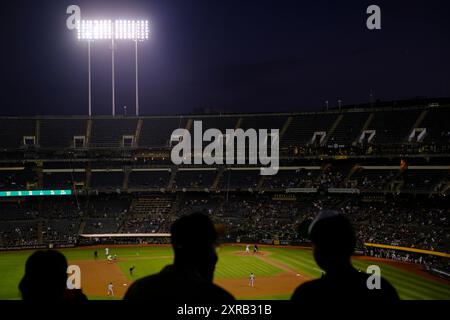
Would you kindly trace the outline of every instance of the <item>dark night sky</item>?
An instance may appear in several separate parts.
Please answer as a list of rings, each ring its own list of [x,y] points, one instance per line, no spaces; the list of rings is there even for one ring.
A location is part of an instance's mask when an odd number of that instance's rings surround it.
[[[450,1],[338,1],[188,0],[42,0],[36,1],[6,0],[2,2],[0,115],[87,114],[87,44],[76,40],[75,32],[66,28],[66,7],[71,4],[80,5],[83,18],[149,18],[151,26],[151,40],[140,44],[140,96],[141,114],[170,114],[189,113],[198,107],[211,107],[232,112],[267,112],[317,110],[322,109],[327,99],[332,107],[340,97],[345,104],[368,102],[371,90],[375,98],[383,100],[412,98],[418,96],[438,97],[450,96]],[[94,114],[109,114],[111,103],[111,53],[106,42],[96,42],[92,50],[93,94]],[[134,113],[134,54],[132,42],[121,42],[116,52],[116,91],[117,109],[126,104],[130,113]],[[366,7],[371,4],[380,5],[382,12],[382,30],[370,31],[366,28]]]

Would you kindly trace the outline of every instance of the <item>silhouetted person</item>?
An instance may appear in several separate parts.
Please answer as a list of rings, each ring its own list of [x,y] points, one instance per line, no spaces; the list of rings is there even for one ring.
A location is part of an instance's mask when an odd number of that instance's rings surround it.
[[[60,302],[67,301],[79,302],[87,300],[86,296],[79,290],[66,290],[67,280],[67,272],[68,264],[64,255],[58,251],[52,250],[41,250],[33,253],[28,259],[25,266],[25,273],[19,285],[20,292],[24,301]]]
[[[399,299],[398,294],[391,284],[382,278],[380,289],[369,289],[367,285],[367,280],[371,274],[360,272],[352,266],[351,259],[356,243],[355,233],[351,224],[347,218],[335,211],[325,210],[320,212],[310,225],[309,232],[313,247],[314,258],[319,266],[325,271],[325,275],[318,279],[301,284],[295,291],[291,299],[295,301],[345,301],[349,303],[356,301],[368,301],[377,300],[394,301]],[[381,274],[384,272],[381,268]]]
[[[234,300],[232,295],[212,282],[215,268],[218,258],[215,250],[217,243],[217,233],[212,222],[207,216],[200,213],[195,213],[182,217],[174,222],[171,228],[171,241],[174,252],[174,263],[164,268],[157,274],[145,277],[133,283],[128,290],[124,298],[126,300],[146,300],[183,301],[225,302]]]

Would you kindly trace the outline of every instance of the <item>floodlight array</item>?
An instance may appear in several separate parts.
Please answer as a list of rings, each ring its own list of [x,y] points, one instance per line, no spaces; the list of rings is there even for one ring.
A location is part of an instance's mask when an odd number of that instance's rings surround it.
[[[148,20],[115,20],[113,25],[112,20],[80,20],[77,22],[78,38],[80,40],[92,40],[117,39],[119,40],[124,39],[140,41],[147,40],[149,37],[149,25]]]
[[[147,20],[115,20],[115,39],[123,39],[140,40],[144,40],[148,39],[149,33],[149,26]]]
[[[78,40],[96,40],[111,39],[113,33],[112,24],[112,20],[78,20]]]

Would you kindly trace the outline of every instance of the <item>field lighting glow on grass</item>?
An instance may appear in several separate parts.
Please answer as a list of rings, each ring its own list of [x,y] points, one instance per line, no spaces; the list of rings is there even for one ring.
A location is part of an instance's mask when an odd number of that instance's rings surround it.
[[[0,197],[17,197],[36,196],[49,196],[68,195],[72,195],[72,190],[21,190],[19,191],[0,191]]]

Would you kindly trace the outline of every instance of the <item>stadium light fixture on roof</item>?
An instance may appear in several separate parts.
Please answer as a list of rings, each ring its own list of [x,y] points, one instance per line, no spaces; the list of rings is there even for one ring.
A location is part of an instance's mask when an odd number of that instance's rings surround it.
[[[137,43],[149,39],[149,24],[148,20],[130,20],[120,19],[112,21],[113,20],[84,20],[80,19],[76,22],[77,34],[78,40],[86,40],[88,43],[88,64],[89,108],[89,114],[91,117],[91,87],[90,46],[92,41],[99,40],[111,40],[112,58],[112,115],[115,116],[115,57],[114,59],[115,43],[116,40],[131,40],[135,41],[135,89],[136,115],[139,116],[138,83],[138,64]]]

